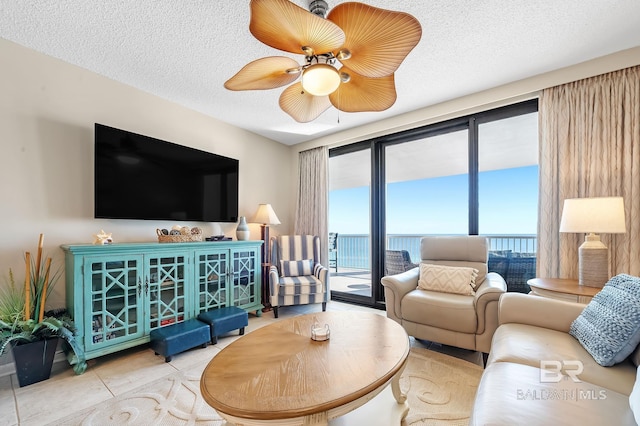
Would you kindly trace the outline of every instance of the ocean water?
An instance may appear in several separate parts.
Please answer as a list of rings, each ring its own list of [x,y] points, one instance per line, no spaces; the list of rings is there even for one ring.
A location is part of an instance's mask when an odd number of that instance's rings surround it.
[[[370,236],[362,234],[339,234],[338,239],[338,248],[337,253],[339,266],[347,268],[362,269],[371,269],[370,252]],[[497,236],[486,236],[489,240],[489,251],[510,250],[515,253],[520,253],[535,254],[537,250],[537,240],[535,235],[501,235]],[[410,254],[413,263],[417,263],[420,259],[420,240],[425,235],[387,235],[387,248],[391,250],[407,250]]]

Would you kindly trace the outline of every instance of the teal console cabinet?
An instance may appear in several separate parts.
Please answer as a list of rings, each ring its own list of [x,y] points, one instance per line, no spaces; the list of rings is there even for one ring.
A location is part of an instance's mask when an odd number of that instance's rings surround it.
[[[261,316],[263,306],[261,302],[261,241],[226,241],[220,242],[158,243],[125,243],[106,245],[61,245],[65,255],[66,290],[67,307],[74,320],[81,345],[89,359],[148,342],[150,332],[154,329],[195,317],[202,311],[228,306],[236,306]]]

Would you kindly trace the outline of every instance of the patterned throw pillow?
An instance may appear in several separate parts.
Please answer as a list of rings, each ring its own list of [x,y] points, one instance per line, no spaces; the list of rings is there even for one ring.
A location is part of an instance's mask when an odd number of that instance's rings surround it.
[[[296,261],[288,261],[280,260],[280,271],[282,277],[294,277],[299,276],[312,275],[314,270],[314,262],[311,258],[306,260]]]
[[[611,366],[621,362],[629,356],[640,342],[640,278],[624,274],[619,274],[609,280],[603,288],[592,300],[570,326],[570,334],[575,337],[592,356],[597,363],[603,366]]]
[[[454,267],[421,263],[420,268],[418,284],[419,289],[466,295],[475,295],[474,289],[476,285],[475,281],[478,273],[478,269],[467,267]]]

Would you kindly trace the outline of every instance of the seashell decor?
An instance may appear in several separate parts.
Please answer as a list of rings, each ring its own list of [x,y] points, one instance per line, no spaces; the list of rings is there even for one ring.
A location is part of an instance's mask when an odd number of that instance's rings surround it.
[[[94,235],[94,244],[97,245],[104,245],[113,243],[112,235],[111,233],[107,233],[103,230],[100,231],[100,232]]]

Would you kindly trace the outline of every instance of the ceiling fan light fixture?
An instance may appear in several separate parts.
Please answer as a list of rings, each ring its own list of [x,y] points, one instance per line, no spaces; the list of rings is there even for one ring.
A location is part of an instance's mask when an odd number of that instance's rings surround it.
[[[304,91],[315,96],[326,96],[334,92],[339,86],[341,82],[341,77],[336,68],[330,65],[319,63],[310,66],[303,71],[301,83]]]
[[[228,90],[260,90],[274,88],[293,83],[282,92],[279,101],[280,108],[295,120],[304,123],[314,120],[331,106],[345,112],[370,112],[386,110],[394,104],[397,97],[394,74],[400,65],[421,39],[422,31],[420,21],[407,13],[381,9],[351,0],[341,3],[328,12],[327,0],[305,0],[309,6],[309,11],[295,4],[296,0],[250,0],[251,19],[248,30],[261,42],[276,49],[295,54],[304,54],[306,64],[302,65],[289,57],[277,56],[262,58],[248,64],[224,84]],[[336,60],[341,62],[336,68]]]
[[[350,59],[351,58],[351,54],[350,50],[346,49],[341,49],[336,56],[337,59],[341,61]]]
[[[314,14],[323,18],[326,16],[328,8],[328,3],[324,0],[312,0],[309,4],[309,11]]]

